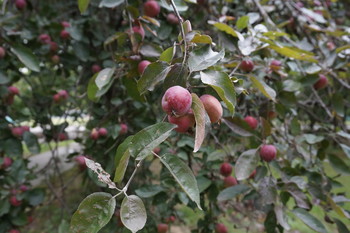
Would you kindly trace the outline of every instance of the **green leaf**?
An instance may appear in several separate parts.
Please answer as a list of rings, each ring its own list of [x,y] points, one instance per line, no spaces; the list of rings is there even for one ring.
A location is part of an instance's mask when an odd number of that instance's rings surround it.
[[[120,5],[125,1],[123,0],[102,0],[99,5],[100,9],[101,7],[114,8]]]
[[[29,132],[24,132],[23,137],[24,142],[25,142],[28,149],[32,154],[38,154],[40,152],[40,148],[37,137],[33,134]]]
[[[236,95],[235,91],[234,86],[229,77],[225,72],[217,71],[206,71],[204,72],[200,72],[201,80],[204,84],[210,85],[217,93],[224,102],[231,113],[233,115],[235,110],[236,100]]]
[[[135,160],[140,160],[151,154],[152,154],[153,149],[169,137],[173,129],[177,127],[176,125],[164,122],[162,122],[150,126],[140,131],[136,134],[134,136],[131,141],[131,143],[129,149],[131,156],[135,157],[137,159]]]
[[[35,188],[37,189],[30,190],[25,193],[25,194],[27,197],[29,204],[33,206],[36,206],[40,204],[44,201],[45,195],[45,189],[41,188]]]
[[[257,166],[259,162],[259,156],[257,155],[257,151],[256,149],[252,149],[242,153],[238,159],[235,165],[235,173],[237,180],[244,180],[248,178]]]
[[[283,207],[284,206],[276,205],[275,205],[274,209],[278,223],[286,230],[289,231],[291,228],[289,224],[288,223],[287,217],[285,213],[285,211]]]
[[[199,209],[202,210],[201,206],[200,205],[200,198],[199,191],[196,179],[192,172],[192,170],[180,159],[175,155],[171,154],[166,154],[159,158],[164,165],[167,169],[168,169],[180,186],[192,201],[194,201]]]
[[[115,167],[116,167],[114,179],[113,181],[117,183],[121,182],[123,179],[125,174],[126,168],[127,168],[130,156],[130,153],[128,149],[132,139],[133,139],[133,136],[129,136],[129,137],[125,139],[123,143],[122,143],[118,146],[117,151],[115,157]]]
[[[147,90],[149,91],[153,91],[155,87],[159,82],[163,81],[171,69],[171,65],[170,67],[166,62],[154,62],[147,66],[141,77],[138,81],[138,84],[137,84],[140,94],[144,94]]]
[[[99,99],[99,97],[96,97],[96,93],[98,92],[98,88],[95,82],[95,81],[97,77],[98,73],[97,73],[95,74],[94,75],[94,76],[90,78],[87,89],[87,95],[90,100],[94,102],[97,102]]]
[[[219,52],[215,52],[212,50],[210,45],[206,45],[194,51],[192,51],[189,55],[188,64],[190,72],[200,71],[206,69],[211,66],[215,65],[217,62],[223,58],[225,54],[224,49]]]
[[[199,98],[195,93],[191,93],[192,97],[192,105],[191,107],[193,111],[195,117],[196,125],[196,132],[195,139],[194,152],[197,152],[200,148],[203,142],[206,135],[206,126],[209,126],[209,118],[207,115],[206,111],[202,102]]]
[[[269,49],[270,48],[274,50],[278,53],[284,56],[292,58],[299,60],[301,60],[317,63],[319,62],[314,58],[315,57],[308,52],[304,51],[302,51],[298,50],[300,49],[295,48],[281,47],[274,45],[269,45]]]
[[[221,31],[225,32],[226,33],[235,37],[238,37],[238,35],[236,31],[231,27],[228,25],[224,23],[214,23],[213,25],[218,29]]]
[[[116,203],[115,199],[113,198],[111,194],[102,192],[96,192],[86,197],[80,204],[78,208],[72,217],[70,225],[70,233],[96,233],[109,222],[114,213],[115,209]]]
[[[339,53],[345,50],[350,49],[350,45],[344,45],[346,46],[342,46],[336,49],[336,53]]]
[[[270,39],[274,40],[278,37],[280,37],[284,36],[289,37],[289,35],[287,33],[275,31],[269,31],[262,34],[262,35],[270,38]]]
[[[143,187],[142,187],[136,190],[135,189],[135,193],[139,196],[143,198],[148,198],[152,197],[165,190],[159,185],[148,185]]]
[[[347,227],[343,222],[338,219],[334,219],[332,220],[336,223],[337,227],[339,233],[350,233],[349,229]]]
[[[22,156],[23,152],[23,149],[22,144],[20,140],[14,138],[10,138],[5,141],[5,149],[4,147],[5,154],[6,154],[11,157],[18,157]]]
[[[209,179],[203,176],[197,176],[196,178],[199,190],[200,194],[201,193],[207,189],[212,183],[213,182]]]
[[[88,6],[90,2],[90,0],[78,0],[78,6],[81,13],[84,13],[88,7]]]
[[[261,117],[260,120],[261,118],[262,126],[262,137],[265,138],[266,138],[271,135],[271,133],[272,129],[270,124],[269,121],[268,122],[265,118]]]
[[[249,76],[249,77],[254,87],[258,89],[263,95],[272,100],[275,101],[276,96],[276,92],[262,80],[250,75]]]
[[[35,55],[33,54],[31,50],[25,47],[18,45],[11,47],[11,50],[26,67],[33,71],[39,72],[40,71],[39,62]]]
[[[266,217],[264,224],[265,229],[266,233],[276,233],[277,221],[275,212],[272,210],[270,211],[269,211]]]
[[[8,77],[1,71],[0,72],[0,85],[7,84],[9,81]]]
[[[226,124],[233,132],[239,135],[244,137],[248,137],[253,136],[253,131],[244,119],[237,117],[230,118],[226,117],[228,118],[222,118],[222,122]]]
[[[249,22],[249,16],[242,16],[244,17],[240,17],[237,21],[236,24],[236,28],[239,30],[241,30],[247,27]]]
[[[188,67],[183,65],[180,63],[174,63],[176,64],[172,65],[170,72],[169,72],[164,81],[163,88],[166,89],[170,88],[170,87],[178,85],[184,87],[186,87],[186,82],[188,75]]]
[[[310,214],[310,213],[305,210],[300,208],[297,208],[292,211],[301,221],[302,221],[308,226],[312,229],[320,233],[327,233],[327,231],[323,224],[316,218]]]
[[[115,68],[106,68],[102,70],[98,73],[98,74],[95,80],[95,83],[99,90],[100,90],[107,85],[112,81],[112,75],[114,74],[115,70]]]
[[[178,11],[181,12],[187,11],[188,7],[186,3],[182,0],[174,0],[174,2]],[[168,5],[167,0],[161,0],[160,4],[163,8],[167,9],[167,10],[172,12],[173,10],[173,9],[170,3]]]
[[[350,168],[345,161],[336,155],[335,154],[331,154],[327,156],[331,165],[336,171],[346,175],[349,175],[350,173]]]
[[[176,46],[174,44],[174,46],[167,48],[165,51],[164,50],[160,56],[159,60],[165,62],[170,63],[172,60],[175,54],[176,50]]]
[[[125,197],[122,202],[120,213],[122,224],[123,222],[124,226],[134,233],[140,230],[144,227],[147,220],[147,215],[145,207],[142,201],[138,196],[134,195],[132,195]]]
[[[250,190],[250,187],[244,184],[239,184],[225,189],[220,192],[217,198],[218,201],[225,201],[230,200],[241,194],[245,193]]]

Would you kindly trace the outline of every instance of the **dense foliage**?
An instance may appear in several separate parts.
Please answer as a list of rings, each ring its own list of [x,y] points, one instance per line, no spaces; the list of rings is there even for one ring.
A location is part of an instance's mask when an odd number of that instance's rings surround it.
[[[48,1],[30,0],[0,1],[0,174],[0,232],[16,232],[32,221],[31,216],[37,205],[49,205],[56,199],[65,208],[63,197],[68,182],[62,178],[56,163],[59,142],[73,140],[82,146],[81,154],[71,153],[68,158],[73,163],[77,163],[85,177],[80,189],[94,192],[75,206],[68,208],[71,223],[59,227],[60,232],[156,232],[167,232],[169,225],[187,225],[191,232],[233,232],[236,228],[248,232],[288,232],[295,227],[294,221],[300,221],[316,232],[349,232],[350,198],[339,178],[350,173],[350,132],[349,128],[350,86],[349,65],[350,45],[349,5],[346,0],[319,1],[199,0],[148,0],[84,0]],[[36,173],[28,165],[28,157],[23,155],[25,148],[31,154],[38,154],[43,144],[47,144],[51,152],[51,158],[44,169],[54,168],[54,176],[60,177],[58,188],[51,185],[46,174],[47,188],[32,187],[31,180],[46,173]],[[86,128],[83,134],[69,135],[68,128],[76,123]],[[192,209],[195,217],[189,221],[182,208]],[[43,130],[39,134],[33,131],[34,126]]]

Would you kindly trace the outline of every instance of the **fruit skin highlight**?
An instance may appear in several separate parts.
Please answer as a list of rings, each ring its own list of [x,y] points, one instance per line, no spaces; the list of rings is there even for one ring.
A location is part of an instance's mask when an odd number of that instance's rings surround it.
[[[223,111],[222,107],[220,103],[214,96],[206,94],[207,95],[202,95],[200,98],[208,115],[210,119],[211,123],[216,123],[221,119],[223,112]]]
[[[185,114],[190,110],[192,103],[192,97],[188,90],[180,86],[173,86],[168,89],[163,96],[162,101],[162,108],[168,115],[172,115],[181,116]]]

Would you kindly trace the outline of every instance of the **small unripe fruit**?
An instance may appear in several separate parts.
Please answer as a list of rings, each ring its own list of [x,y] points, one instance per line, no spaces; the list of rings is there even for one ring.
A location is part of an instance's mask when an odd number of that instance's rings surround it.
[[[157,225],[157,232],[160,233],[166,233],[168,230],[168,225],[163,223],[161,223]]]
[[[160,12],[160,7],[158,3],[159,2],[157,2],[153,0],[151,0],[147,1],[144,5],[144,11],[145,15],[149,16],[150,17],[156,17]]]
[[[15,4],[17,9],[20,10],[24,10],[22,9],[26,8],[27,4],[26,0],[16,0]]]
[[[318,81],[314,84],[314,89],[319,90],[325,88],[328,84],[328,80],[326,76],[322,74],[320,74],[319,77]]]
[[[75,161],[78,165],[80,169],[81,170],[85,170],[87,168],[85,160],[85,156],[81,155],[77,156],[74,158]]]
[[[0,59],[4,58],[6,54],[6,50],[2,47],[0,45]]]
[[[222,106],[221,105],[219,101],[213,96],[207,94],[200,97],[200,98],[208,115],[210,119],[211,123],[215,123],[219,121],[221,119],[223,112]]]
[[[51,41],[47,43],[50,45],[50,51],[52,52],[56,52],[58,49],[58,44],[55,42]]]
[[[2,169],[6,169],[11,166],[13,161],[12,160],[12,159],[8,157],[4,157],[3,160],[3,162],[0,167]]]
[[[227,227],[223,224],[221,223],[217,223],[219,224],[216,224],[215,228],[215,232],[218,233],[228,233]]]
[[[70,35],[70,33],[68,31],[64,30],[63,29],[60,33],[60,37],[63,39],[69,39]]]
[[[120,123],[120,130],[119,134],[122,135],[126,134],[128,131],[128,126],[126,124],[122,123],[121,125]]]
[[[9,86],[8,89],[8,90],[11,96],[12,95],[18,95],[19,93],[19,89],[17,87],[13,86]]]
[[[60,61],[60,57],[57,55],[55,55],[51,57],[51,61],[55,64],[58,64]]]
[[[225,177],[224,181],[224,185],[226,189],[227,188],[238,184],[237,180],[232,176],[227,176],[229,177]]]
[[[186,35],[190,32],[192,31],[192,27],[190,22],[191,21],[187,20],[183,23],[184,30]]]
[[[108,132],[106,128],[99,128],[98,132],[100,137],[101,135],[103,137],[107,136]]]
[[[261,145],[260,151],[260,155],[261,159],[267,162],[269,162],[275,159],[276,157],[277,151],[275,147],[276,146],[270,145],[263,145],[262,147]]]
[[[94,74],[100,72],[101,71],[101,67],[99,65],[95,64],[94,64],[91,69],[92,70],[92,74],[93,72]]]
[[[169,13],[167,16],[167,22],[171,23],[169,24],[174,24],[174,25],[179,23],[179,20],[177,16],[173,13]]]
[[[254,64],[252,60],[243,60],[240,65],[240,69],[246,72],[251,72],[254,68]]]
[[[251,116],[248,116],[243,119],[247,122],[247,123],[252,129],[256,129],[258,125],[258,123],[257,119]]]
[[[132,29],[133,33],[138,34],[140,35],[143,40],[145,36],[145,32],[143,28],[139,26],[136,26],[132,27]]]
[[[270,69],[274,71],[277,71],[281,69],[282,63],[281,61],[276,60],[272,60],[270,64]]]
[[[192,103],[192,97],[188,90],[180,86],[175,86],[171,87],[167,90],[162,98],[162,107],[164,111],[165,112],[169,115],[175,114],[173,115],[180,116],[185,114],[190,110]]]
[[[220,167],[220,174],[226,177],[230,176],[232,172],[232,168],[231,164],[226,162],[227,163],[223,163]]]
[[[184,133],[188,131],[195,123],[195,119],[193,114],[188,114],[178,117],[173,116],[169,115],[168,116],[168,121],[173,124],[176,124],[177,126],[177,128],[175,128],[175,131],[182,133]]]
[[[151,64],[151,62],[147,60],[145,60],[141,61],[138,65],[138,70],[139,74],[140,74],[142,75],[144,71],[147,67],[147,66]]]
[[[94,128],[91,133],[90,136],[91,139],[93,140],[97,140],[99,137],[99,133],[97,129],[95,128]]]
[[[47,34],[42,34],[40,35],[39,35],[38,39],[41,43],[46,44],[47,44],[51,41],[51,37]]]
[[[23,127],[13,127],[12,129],[11,127],[11,132],[14,137],[22,137],[22,136],[24,132],[22,128]]]
[[[9,201],[12,206],[19,206],[23,203],[17,199],[16,196],[11,196]]]
[[[61,24],[64,28],[69,27],[70,27],[70,23],[66,21],[62,21]]]

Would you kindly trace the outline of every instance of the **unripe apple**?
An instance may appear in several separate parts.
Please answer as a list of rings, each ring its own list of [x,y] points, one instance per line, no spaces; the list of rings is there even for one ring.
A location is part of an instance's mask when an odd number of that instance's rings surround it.
[[[267,162],[269,162],[275,159],[276,157],[277,151],[275,147],[276,146],[270,145],[263,145],[262,147],[261,145],[260,151],[260,155],[261,159]]]
[[[248,116],[243,119],[247,122],[247,123],[252,129],[256,129],[258,125],[258,123],[257,119],[251,116]]]
[[[58,49],[58,44],[56,42],[50,41],[48,43],[50,46],[50,51],[52,52],[56,52]]]
[[[0,45],[0,59],[4,58],[6,54],[6,50],[2,47]]]
[[[41,43],[46,44],[47,44],[51,41],[51,37],[47,34],[42,34],[40,35],[39,35],[38,39]]]
[[[93,140],[97,140],[99,137],[99,133],[97,129],[95,128],[94,128],[91,133],[90,136],[91,139]]]
[[[166,233],[168,230],[168,225],[163,223],[161,223],[157,225],[157,232],[160,233]]]
[[[221,119],[223,112],[222,106],[221,105],[219,101],[213,96],[207,94],[201,96],[200,99],[201,100],[208,115],[210,119],[211,123],[215,123],[219,121]]]
[[[217,223],[219,224],[216,224],[215,228],[215,232],[218,233],[228,233],[227,227],[223,224],[221,223]]]
[[[9,157],[4,157],[3,160],[3,162],[0,167],[2,169],[6,169],[11,166],[13,162],[11,158]]]
[[[70,23],[66,21],[62,21],[61,24],[64,28],[69,27],[70,27]]]
[[[108,132],[106,128],[99,128],[98,130],[99,136],[105,137],[106,135],[107,137]]]
[[[142,75],[144,71],[147,67],[147,66],[151,64],[151,62],[147,60],[145,60],[141,61],[138,65],[138,70],[139,74],[140,74]]]
[[[277,71],[281,69],[282,63],[281,61],[277,60],[272,60],[270,64],[270,69],[273,71]]]
[[[167,224],[168,223],[172,223],[176,221],[176,217],[172,215],[170,216],[167,218],[166,219]]]
[[[68,31],[64,30],[63,29],[60,33],[60,37],[63,39],[69,39],[70,35],[70,33]]]
[[[318,81],[315,83],[313,87],[315,88],[313,89],[319,90],[325,88],[328,84],[328,80],[326,76],[322,74],[320,74],[319,77]]]
[[[230,176],[232,172],[232,167],[230,163],[224,162],[226,163],[221,164],[220,169],[220,174],[226,177]]]
[[[150,0],[145,3],[144,4],[144,11],[145,15],[149,16],[150,17],[156,17],[160,12],[160,7],[158,3],[159,2],[157,2],[153,0]]]
[[[128,132],[128,128],[127,124],[123,123],[121,124],[120,125],[120,129],[119,134],[122,135],[126,134]]]
[[[243,60],[240,65],[240,67],[239,65],[240,69],[246,72],[250,72],[254,69],[254,65],[253,61],[249,59],[250,60]]]
[[[12,129],[11,127],[11,132],[14,137],[22,137],[22,136],[24,132],[22,128],[23,127],[13,127]]]
[[[226,178],[225,176],[224,183],[225,188],[227,188],[238,184],[237,180],[232,176],[227,176]]]
[[[95,73],[93,74],[97,73],[101,71],[101,67],[97,64],[94,64],[94,66],[93,64],[91,68],[92,72],[93,73]]]
[[[27,186],[22,184],[19,189],[23,192],[28,191],[28,187]]]
[[[60,61],[60,57],[58,55],[54,55],[51,57],[51,61],[55,64],[58,64]]]
[[[174,25],[179,23],[179,20],[177,16],[173,13],[169,13],[167,16],[167,22],[171,23],[169,24],[174,24]]]
[[[190,110],[192,103],[192,97],[189,91],[186,89],[180,86],[174,86],[172,87],[171,87],[167,90],[162,98],[162,107],[164,111],[165,112],[169,115],[173,115],[180,116],[185,114]]]
[[[20,233],[20,231],[16,229],[11,229],[11,230],[7,232],[11,233]]]
[[[143,40],[145,36],[145,32],[143,28],[139,26],[136,26],[132,27],[133,34],[134,33],[139,34]]]
[[[20,206],[22,203],[22,201],[20,201],[15,197],[17,196],[11,196],[9,201],[12,206]]]
[[[60,141],[64,141],[68,139],[68,135],[66,133],[62,133],[62,132],[58,134],[58,138],[56,138]]]
[[[26,0],[16,0],[15,4],[17,9],[20,10],[24,10],[22,9],[26,8],[27,4]]]
[[[187,115],[179,116],[179,117],[168,115],[168,121],[173,124],[176,124],[177,126],[177,128],[175,128],[175,131],[182,133],[188,132],[189,128],[193,127],[195,123],[195,119],[193,114],[185,114]]]
[[[87,168],[85,158],[85,156],[81,155],[77,156],[74,158],[74,159],[78,165],[80,169],[81,170],[85,170]]]
[[[62,100],[66,100],[67,99],[69,95],[67,91],[65,90],[61,90],[57,92],[59,93],[58,94]]]
[[[12,95],[19,95],[19,89],[17,87],[13,86],[9,86],[8,89],[8,90],[11,96]]]

